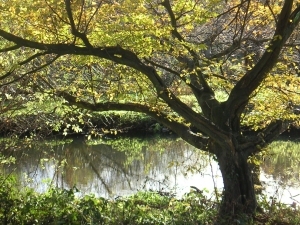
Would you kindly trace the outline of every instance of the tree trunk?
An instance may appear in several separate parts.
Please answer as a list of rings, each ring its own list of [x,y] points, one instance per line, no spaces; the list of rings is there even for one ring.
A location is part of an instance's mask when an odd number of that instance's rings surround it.
[[[229,217],[233,219],[240,214],[244,214],[253,215],[257,206],[256,198],[254,189],[254,185],[251,171],[249,165],[247,161],[247,157],[242,154],[242,152],[232,151],[232,149],[228,150],[223,148],[220,152],[220,147],[217,156],[217,158],[222,175],[224,185],[224,189],[222,201],[219,213],[220,217],[224,216]]]

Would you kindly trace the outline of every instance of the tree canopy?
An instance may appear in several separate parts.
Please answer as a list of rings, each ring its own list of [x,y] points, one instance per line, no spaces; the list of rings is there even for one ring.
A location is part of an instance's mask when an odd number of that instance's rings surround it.
[[[230,0],[226,2],[218,0],[163,0],[121,0],[116,1],[64,0],[26,1],[14,0],[0,2],[0,10],[3,20],[0,25],[1,68],[3,72],[0,78],[2,87],[21,81],[27,84],[19,87],[63,98],[67,104],[95,111],[123,110],[145,113],[166,126],[192,145],[216,155],[223,175],[225,192],[223,212],[242,211],[252,212],[256,207],[250,174],[247,162],[248,157],[258,152],[293,123],[299,124],[299,115],[294,112],[300,103],[299,90],[300,45],[299,38],[300,5],[297,1],[285,0],[256,1],[252,0]],[[242,129],[251,125],[256,132],[249,134]],[[197,104],[189,104],[192,97]],[[232,177],[226,178],[229,173]]]

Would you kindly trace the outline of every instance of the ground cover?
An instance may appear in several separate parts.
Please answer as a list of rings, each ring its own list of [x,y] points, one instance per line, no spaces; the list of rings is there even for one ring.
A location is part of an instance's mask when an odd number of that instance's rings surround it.
[[[207,198],[200,192],[192,191],[188,193],[181,199],[176,199],[163,193],[153,192],[140,192],[132,196],[110,199],[98,198],[92,195],[86,195],[82,197],[76,197],[76,192],[78,191],[75,187],[69,190],[51,188],[45,193],[37,193],[29,189],[18,190],[16,181],[12,176],[6,177],[1,176],[0,183],[0,222],[5,225],[22,224],[103,224],[107,225],[126,224],[151,224],[155,225],[172,224],[213,224],[216,218],[219,203]],[[275,202],[260,195],[259,205],[259,209],[255,217],[252,218],[242,215],[235,220],[236,224],[251,224],[255,225],[264,224],[276,225],[283,224],[300,224],[300,212],[299,208]]]

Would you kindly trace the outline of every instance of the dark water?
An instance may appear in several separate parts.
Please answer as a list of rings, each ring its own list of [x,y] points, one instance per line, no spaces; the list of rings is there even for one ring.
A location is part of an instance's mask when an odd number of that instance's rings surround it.
[[[67,143],[61,144],[55,141],[38,143],[34,146],[11,153],[17,158],[18,163],[1,168],[6,173],[15,173],[22,186],[31,187],[40,192],[45,191],[50,185],[65,188],[77,187],[83,195],[92,193],[98,196],[110,198],[131,194],[141,190],[152,190],[166,192],[171,192],[179,196],[190,191],[190,186],[195,186],[205,191],[209,196],[213,194],[215,188],[221,192],[223,186],[221,175],[216,162],[209,156],[187,144],[180,139],[174,138],[146,137],[148,138],[126,138],[103,140],[92,143],[87,143],[82,139]],[[271,196],[275,196],[280,200],[288,204],[300,201],[299,174],[300,168],[296,168],[290,153],[276,158],[281,160],[274,161],[275,155],[269,154],[262,163],[260,178],[265,188],[264,192]]]

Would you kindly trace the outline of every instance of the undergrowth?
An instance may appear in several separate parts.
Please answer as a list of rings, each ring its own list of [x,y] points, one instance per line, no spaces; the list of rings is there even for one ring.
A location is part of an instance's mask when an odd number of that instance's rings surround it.
[[[188,193],[181,199],[165,196],[155,192],[140,192],[134,195],[127,197],[122,197],[112,200],[96,197],[92,195],[86,195],[82,197],[76,197],[77,188],[73,188],[68,190],[64,189],[51,188],[45,193],[37,193],[30,189],[23,189],[20,192],[16,187],[16,180],[12,177],[5,178],[1,175],[0,180],[0,224],[8,225],[23,224],[49,224],[53,225],[64,224],[76,225],[89,224],[111,225],[124,224],[137,225],[141,224],[148,225],[178,225],[185,224],[189,225],[204,224],[213,224],[217,214],[218,204],[206,198],[202,193],[194,192]],[[246,223],[241,219],[236,224],[264,224],[268,225],[291,224],[300,224],[300,213],[299,209],[277,203],[270,205],[263,197],[260,202],[261,213],[257,213],[255,217]]]

